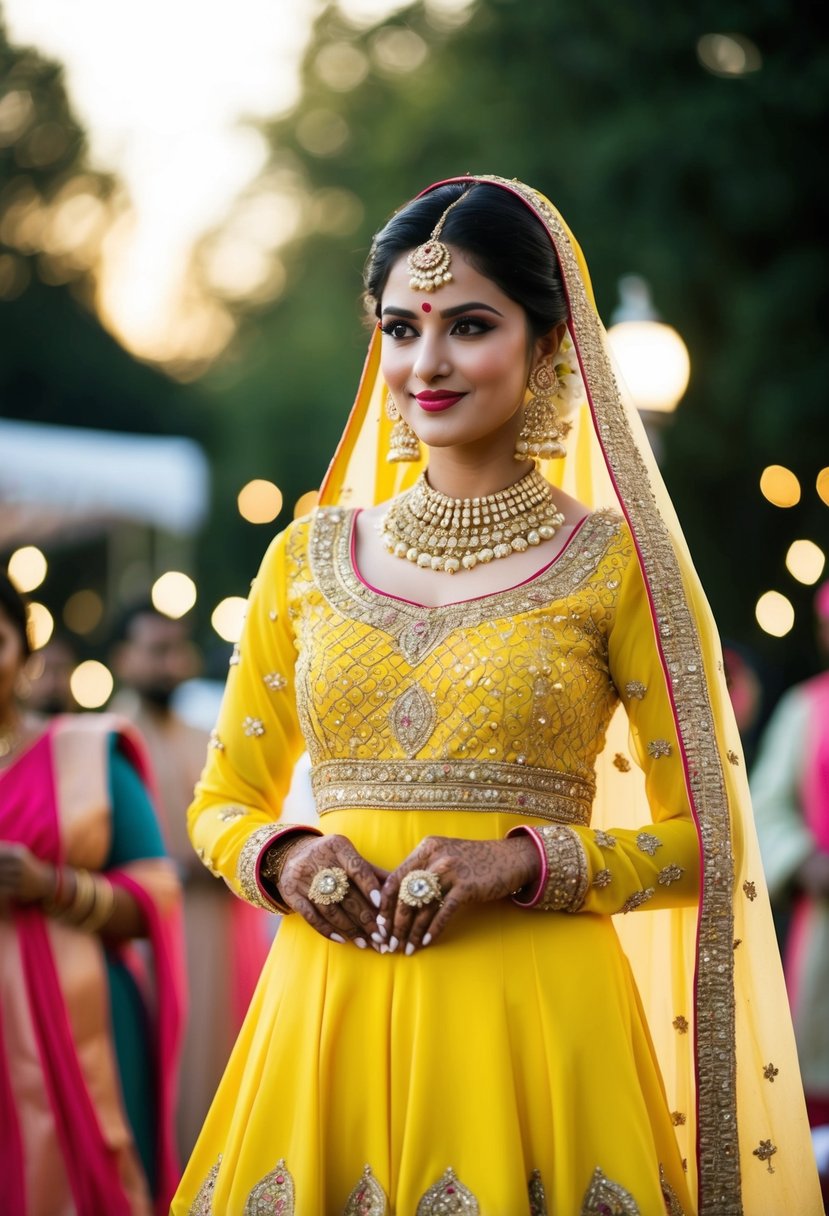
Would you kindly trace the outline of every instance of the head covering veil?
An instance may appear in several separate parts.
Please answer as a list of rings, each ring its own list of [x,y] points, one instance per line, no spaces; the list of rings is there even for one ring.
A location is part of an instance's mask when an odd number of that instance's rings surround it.
[[[513,193],[526,204],[546,230],[562,272],[569,308],[568,330],[583,383],[582,403],[574,416],[566,458],[539,464],[544,476],[594,510],[609,506],[621,512],[629,525],[649,598],[653,630],[681,748],[685,780],[698,831],[702,875],[699,905],[614,919],[634,973],[667,1088],[685,1099],[687,1121],[676,1131],[701,1216],[778,1216],[781,1211],[821,1213],[788,1006],[752,817],[741,746],[726,687],[718,635],[678,521],[637,412],[613,366],[582,251],[559,213],[543,195],[516,180],[476,175],[449,179],[459,183],[485,182]],[[373,333],[356,401],[321,489],[320,505],[365,506],[388,499],[413,483],[423,464],[389,465],[386,460],[390,427],[382,406],[385,387],[380,370],[380,332]],[[610,760],[628,732],[624,709],[618,708],[598,764],[593,827],[640,827],[650,820],[641,773],[618,773]],[[678,1034],[671,1023],[680,1011],[693,1011],[689,1034]]]

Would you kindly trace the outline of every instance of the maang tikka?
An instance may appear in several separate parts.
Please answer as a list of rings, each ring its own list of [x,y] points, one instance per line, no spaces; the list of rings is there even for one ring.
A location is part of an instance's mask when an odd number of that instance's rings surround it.
[[[450,270],[451,256],[449,249],[439,238],[448,215],[466,196],[466,191],[448,206],[439,219],[428,240],[415,248],[407,257],[407,265],[410,272],[410,287],[415,290],[431,292],[452,281],[453,276]]]
[[[514,458],[520,461],[535,458],[553,458],[565,456],[566,452],[561,440],[565,429],[560,422],[555,404],[555,397],[560,385],[553,362],[541,362],[530,374],[527,386],[531,396],[524,408],[524,418],[515,447]]]
[[[385,408],[387,416],[394,424],[391,431],[389,442],[389,450],[386,458],[388,462],[415,462],[421,459],[421,451],[419,442],[414,431],[402,417],[391,393],[387,389],[385,397]]]

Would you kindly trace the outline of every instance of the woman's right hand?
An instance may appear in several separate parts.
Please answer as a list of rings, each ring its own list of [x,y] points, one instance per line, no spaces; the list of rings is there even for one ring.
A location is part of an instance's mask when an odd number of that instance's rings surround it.
[[[385,953],[386,947],[377,945],[381,938],[376,919],[381,887],[388,873],[372,866],[361,856],[346,837],[337,835],[301,836],[289,849],[279,877],[279,894],[284,903],[300,915],[323,936],[338,943],[351,942],[364,950],[368,945]],[[321,869],[338,867],[346,873],[349,883],[348,890],[341,902],[328,904],[314,903],[309,897],[309,890],[314,879]]]

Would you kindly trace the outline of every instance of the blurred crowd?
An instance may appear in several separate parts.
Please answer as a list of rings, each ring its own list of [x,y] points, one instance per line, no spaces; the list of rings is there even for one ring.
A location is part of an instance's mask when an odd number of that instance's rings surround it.
[[[162,1027],[149,1025],[165,1005],[157,985],[175,984],[176,966],[189,996],[178,1004],[182,1030],[162,1066],[179,1077],[170,1099],[177,1159],[186,1161],[215,1092],[274,933],[273,918],[237,899],[202,866],[187,837],[186,812],[206,755],[222,683],[199,680],[202,662],[186,619],[165,617],[148,599],[129,605],[113,627],[108,654],[117,689],[104,714],[78,714],[69,683],[79,658],[69,637],[55,634],[33,655],[28,646],[25,603],[7,575],[0,578],[0,984],[14,978],[14,933],[28,933],[27,912],[45,910],[46,931],[57,957],[52,1001],[63,991],[70,1037],[93,1105],[120,1131],[128,1148],[121,1180],[128,1194],[144,1193],[146,1211],[164,1211],[164,1146],[158,1142],[159,1108],[171,1080],[154,1072]],[[815,624],[820,670],[769,705],[769,674],[749,648],[730,642],[723,647],[728,683],[750,773],[756,822],[779,935],[815,1146],[825,1184],[829,1186],[829,669],[829,585],[826,581],[815,595]],[[144,950],[141,964],[153,982],[126,980],[117,965],[137,942],[152,938],[152,913],[137,894],[134,907],[120,910],[112,892],[133,890],[117,875],[137,873],[161,855],[172,861],[174,898],[169,887],[158,906],[180,904],[183,954],[172,948],[166,963]],[[67,942],[94,936],[109,990],[109,1071],[116,1073],[115,1098],[108,1099],[94,1058],[78,1029],[77,986]],[[48,991],[27,977],[29,1009],[22,1033],[4,995],[0,1005],[0,1112],[22,1124],[38,1118],[25,1111],[32,1082],[19,1065],[19,1054],[45,1049],[37,1004]],[[105,844],[87,858],[77,849],[77,818],[91,831],[95,798],[106,803]],[[89,734],[109,740],[101,756],[107,773],[90,761]],[[40,872],[19,862],[28,854],[53,863]],[[49,1185],[72,1189],[76,1181],[51,1176]],[[110,1100],[123,1106],[126,1120],[106,1108]],[[124,997],[125,984],[135,984],[133,1007]],[[129,1038],[136,1018],[148,1032]],[[88,996],[101,999],[99,975]],[[129,774],[121,772],[119,756],[130,761]],[[136,1044],[143,1044],[145,1059],[135,1059]],[[41,840],[51,832],[56,839],[50,849]],[[98,732],[78,729],[92,721]]]

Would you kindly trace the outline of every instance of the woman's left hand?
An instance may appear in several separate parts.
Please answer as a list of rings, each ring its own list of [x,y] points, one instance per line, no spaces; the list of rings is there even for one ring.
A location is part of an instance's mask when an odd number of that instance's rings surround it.
[[[16,842],[0,841],[0,905],[13,901],[26,904],[45,899],[53,893],[55,883],[54,868],[50,865],[39,860],[26,846]]]
[[[520,835],[504,840],[477,841],[429,836],[388,877],[383,885],[378,921],[388,934],[388,943],[390,951],[403,950],[408,954],[435,941],[456,911],[464,905],[501,899],[538,880],[540,869],[539,855],[529,836]],[[419,908],[409,906],[399,896],[401,882],[414,870],[427,871],[438,879],[442,895]]]

